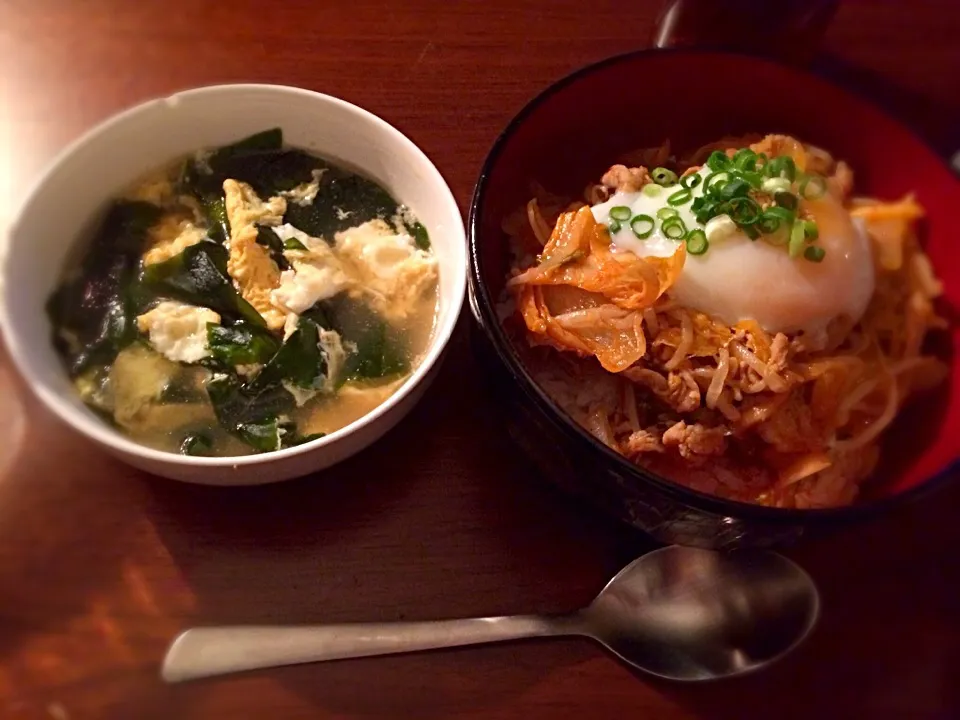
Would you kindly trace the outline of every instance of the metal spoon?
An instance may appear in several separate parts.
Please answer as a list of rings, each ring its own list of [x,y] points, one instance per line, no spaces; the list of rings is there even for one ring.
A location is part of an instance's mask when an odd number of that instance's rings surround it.
[[[512,616],[439,621],[274,627],[218,627],[190,629],[179,636],[169,648],[161,673],[166,681],[173,682],[268,667],[407,652],[537,637],[580,635],[595,639],[629,664],[663,678],[688,681],[721,678],[756,670],[785,655],[800,643],[816,624],[820,598],[812,580],[799,566],[772,552],[738,552],[727,554],[670,545],[643,556],[621,570],[586,609],[564,616]]]

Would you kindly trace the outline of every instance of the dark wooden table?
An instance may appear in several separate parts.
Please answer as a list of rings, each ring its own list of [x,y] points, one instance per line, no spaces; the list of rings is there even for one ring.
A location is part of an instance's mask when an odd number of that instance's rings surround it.
[[[609,574],[646,547],[644,541],[553,494],[509,442],[483,393],[461,329],[437,384],[409,418],[368,452],[322,475],[272,487],[221,490],[183,485],[146,476],[113,461],[54,421],[27,393],[0,355],[0,717],[18,720],[245,718],[822,718],[960,718],[960,485],[870,523],[804,541],[790,551],[820,582],[825,603],[820,629],[796,655],[758,676],[713,685],[679,686],[634,674],[583,640],[541,642],[296,668],[175,687],[161,685],[156,670],[166,644],[179,629],[198,623],[388,620],[572,609],[589,600]],[[481,161],[499,129],[537,89],[584,63],[644,45],[652,30],[659,3],[494,1],[182,2],[107,0],[6,0],[0,7],[0,230],[8,224],[28,182],[60,147],[103,118],[133,103],[187,86],[229,81],[287,83],[338,95],[376,112],[408,134],[439,165],[465,208]],[[946,150],[960,112],[960,18],[952,2],[845,3],[824,41],[847,77],[866,83]]]

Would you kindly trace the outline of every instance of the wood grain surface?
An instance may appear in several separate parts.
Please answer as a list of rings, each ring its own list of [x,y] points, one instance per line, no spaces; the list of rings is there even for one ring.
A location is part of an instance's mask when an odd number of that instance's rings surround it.
[[[760,675],[712,685],[674,685],[633,673],[584,640],[548,641],[287,669],[174,687],[163,686],[157,673],[163,649],[177,631],[192,624],[393,620],[572,609],[588,601],[611,573],[647,547],[644,540],[555,495],[515,450],[483,392],[462,325],[437,383],[407,421],[364,454],[320,475],[272,487],[217,490],[162,481],[121,466],[61,426],[31,398],[0,354],[0,718],[13,720],[323,718],[719,718],[958,718],[960,706],[960,485],[873,521],[802,542],[790,551],[820,583],[825,602],[821,627],[795,655]],[[464,209],[483,158],[497,133],[528,98],[552,80],[592,60],[644,46],[652,35],[659,2],[470,0],[318,1],[4,0],[0,9],[0,230],[8,224],[30,181],[63,145],[105,117],[140,100],[186,87],[227,80],[287,83],[338,95],[381,115],[415,140],[443,171]],[[907,2],[844,2],[824,41],[840,75],[864,84],[946,151],[957,137],[960,17],[952,0]]]

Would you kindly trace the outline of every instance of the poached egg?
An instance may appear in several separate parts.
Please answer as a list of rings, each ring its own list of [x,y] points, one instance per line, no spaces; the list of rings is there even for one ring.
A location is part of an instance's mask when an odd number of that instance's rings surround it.
[[[687,254],[681,274],[665,294],[684,306],[700,311],[731,325],[744,320],[755,320],[767,333],[799,333],[822,336],[833,319],[843,317],[854,323],[862,317],[874,291],[874,269],[869,240],[862,226],[853,220],[839,199],[828,192],[816,200],[800,199],[800,208],[810,214],[820,230],[817,244],[825,253],[821,262],[811,262],[802,256],[793,259],[784,247],[771,244],[764,236],[754,241],[737,228],[721,240],[712,242],[702,255]],[[595,220],[609,226],[612,207],[629,206],[632,218],[641,213],[655,219],[654,231],[645,239],[637,238],[627,220],[610,229],[614,252],[628,252],[640,257],[669,257],[677,251],[681,240],[670,239],[663,233],[663,221],[657,213],[665,208],[675,209],[687,230],[703,229],[691,208],[694,199],[703,195],[703,179],[713,171],[706,167],[700,169],[701,181],[691,190],[692,200],[673,208],[667,198],[683,189],[679,184],[638,192],[617,192],[607,201],[591,207]]]

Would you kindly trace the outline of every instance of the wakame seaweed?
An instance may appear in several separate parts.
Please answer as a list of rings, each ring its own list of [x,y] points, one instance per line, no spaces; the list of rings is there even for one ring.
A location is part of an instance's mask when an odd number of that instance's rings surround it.
[[[336,233],[374,219],[382,219],[389,222],[399,211],[399,204],[378,184],[361,176],[336,167],[330,167],[320,176],[318,193],[311,204],[302,206],[289,202],[283,220],[313,237],[322,237],[331,244]]]
[[[283,133],[281,128],[277,127],[255,133],[233,143],[219,147],[208,156],[207,162],[212,165],[236,155],[246,153],[281,149],[283,144]]]
[[[217,243],[204,241],[188,247],[178,255],[163,262],[147,266],[143,272],[143,285],[159,295],[166,296],[191,304],[210,308],[228,319],[243,320],[255,326],[265,327],[265,320],[237,291],[230,280],[227,271],[228,252],[224,246]]]
[[[296,437],[295,425],[280,419],[296,405],[293,396],[283,384],[288,383],[304,389],[318,389],[322,385],[328,365],[319,345],[319,327],[311,319],[301,318],[296,329],[266,362],[262,369],[249,381],[244,382],[233,372],[220,373],[207,383],[207,392],[219,421],[230,432],[259,451],[274,450],[293,442]],[[215,330],[217,326],[211,324],[208,329],[213,354],[229,352],[244,361],[257,356],[256,362],[263,362],[265,346],[261,346],[254,355],[259,329],[230,328]],[[214,340],[218,347],[213,349]]]
[[[376,379],[409,371],[406,349],[398,338],[390,332],[386,321],[368,305],[345,294],[342,294],[316,304],[300,318],[310,318],[321,327],[334,330],[340,335],[344,343],[354,347],[347,356],[342,379]]]
[[[251,388],[249,384],[244,384],[234,373],[224,373],[213,376],[207,383],[207,392],[219,423],[227,430],[260,452],[280,449],[279,418],[294,409],[295,403],[291,394],[279,384],[261,388]]]
[[[249,184],[261,198],[267,198],[312,180],[312,171],[326,166],[323,162],[302,150],[283,148],[283,135],[280,127],[256,134],[232,144],[220,148],[208,155],[187,161],[180,180],[183,188],[196,196],[203,202],[222,194],[223,182],[228,178]]]
[[[407,230],[413,237],[415,246],[419,249],[425,251],[429,250],[431,246],[428,232],[423,224],[418,221],[411,224],[407,223]]]
[[[193,456],[205,456],[210,455],[213,447],[213,442],[209,434],[197,432],[189,434],[183,439],[180,445],[180,450],[181,454]]]
[[[319,329],[316,323],[308,318],[301,317],[295,330],[252,381],[250,386],[256,390],[273,386],[285,381],[303,389],[316,389],[321,387],[327,368],[326,359],[320,349],[319,340]]]
[[[293,239],[284,242],[270,227],[258,226],[256,243],[268,249],[271,258],[277,265],[281,271],[289,269],[290,264],[283,253],[285,249],[294,249],[287,247],[287,243],[291,242],[296,242],[300,247],[295,249],[304,249],[302,245],[297,241]]]
[[[143,202],[119,201],[111,206],[93,239],[78,276],[58,288],[46,306],[55,329],[54,344],[66,359],[72,375],[77,375],[93,364],[109,364],[121,349],[138,337],[135,319],[141,304],[137,280],[140,257],[145,247],[148,229],[160,218],[161,210],[152,204]]]
[[[324,170],[319,179],[319,190],[313,202],[303,205],[288,201],[284,221],[314,237],[322,237],[332,243],[335,233],[374,219],[391,220],[399,211],[399,204],[377,183],[351,172],[331,165],[304,151],[282,147],[283,137],[279,128],[254,135],[219,149],[208,156],[186,161],[180,180],[181,190],[197,198],[210,225],[213,239],[221,241],[230,235],[223,200],[223,182],[229,178],[249,184],[262,200],[313,181],[313,170]],[[425,249],[430,245],[424,228],[410,227],[419,248]],[[272,248],[274,243],[267,236],[259,236],[258,241]],[[275,261],[284,269],[276,254],[272,253]]]
[[[238,365],[259,364],[265,363],[273,357],[281,346],[279,342],[267,329],[241,321],[228,326],[212,323],[207,324],[207,342],[212,358],[226,366],[233,367]]]

